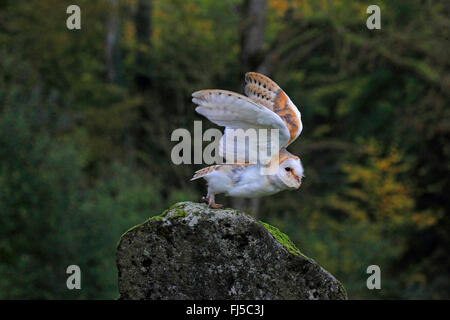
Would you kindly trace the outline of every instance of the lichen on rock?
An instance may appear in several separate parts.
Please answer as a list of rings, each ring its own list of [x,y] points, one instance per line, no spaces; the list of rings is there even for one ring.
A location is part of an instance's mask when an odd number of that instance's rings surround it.
[[[233,209],[210,209],[204,204],[182,202],[174,205],[160,215],[152,217],[143,223],[129,230],[123,235],[118,244],[116,259],[118,270],[120,299],[346,299],[345,290],[337,280],[314,261],[302,254],[289,237],[276,228],[266,223],[257,221],[253,217]]]

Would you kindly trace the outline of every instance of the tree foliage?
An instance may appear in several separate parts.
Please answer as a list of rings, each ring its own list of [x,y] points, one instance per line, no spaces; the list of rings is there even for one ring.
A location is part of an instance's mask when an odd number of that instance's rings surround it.
[[[177,128],[193,129],[193,120],[200,120],[190,100],[192,91],[216,87],[240,92],[246,65],[269,74],[288,94],[301,111],[305,131],[289,150],[302,158],[306,177],[299,192],[285,192],[263,199],[258,216],[286,232],[303,251],[337,276],[347,289],[350,298],[448,298],[450,290],[448,273],[449,221],[448,217],[449,127],[448,5],[444,2],[422,1],[380,1],[382,29],[367,30],[366,1],[308,1],[266,0],[264,12],[249,9],[254,1],[160,0],[78,1],[82,14],[82,30],[70,32],[65,26],[67,1],[49,0],[41,1],[3,1],[0,5],[0,274],[0,298],[113,298],[117,296],[114,254],[116,242],[125,230],[179,200],[198,200],[205,188],[202,182],[188,182],[197,166],[171,164],[171,132]],[[66,266],[77,263],[83,272],[82,291],[70,291],[65,288]],[[378,264],[382,272],[382,291],[366,289],[367,265]],[[264,37],[255,47],[241,43],[253,35]],[[252,25],[252,14],[258,15],[258,25]],[[205,120],[203,129],[211,127]]]

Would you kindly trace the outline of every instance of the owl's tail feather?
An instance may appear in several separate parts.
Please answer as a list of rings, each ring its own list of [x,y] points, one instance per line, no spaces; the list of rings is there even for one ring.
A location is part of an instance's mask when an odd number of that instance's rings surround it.
[[[192,181],[201,178],[218,169],[222,165],[215,165],[207,167],[206,167],[199,170],[195,172],[193,178],[190,180]]]

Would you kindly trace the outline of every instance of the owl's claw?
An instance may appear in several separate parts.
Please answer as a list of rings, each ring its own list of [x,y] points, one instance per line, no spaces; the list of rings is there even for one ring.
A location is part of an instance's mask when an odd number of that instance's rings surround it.
[[[224,206],[223,205],[214,203],[215,204],[210,204],[209,207],[215,209],[222,209]]]
[[[218,209],[220,209],[224,207],[224,206],[220,204],[216,204],[215,201],[215,196],[212,192],[208,192],[208,194],[206,197],[202,197],[200,201],[207,204],[209,208]]]

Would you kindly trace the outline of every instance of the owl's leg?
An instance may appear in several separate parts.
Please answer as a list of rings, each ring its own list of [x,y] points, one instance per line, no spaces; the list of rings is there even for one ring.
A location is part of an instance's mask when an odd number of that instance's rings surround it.
[[[210,190],[208,188],[208,192],[206,196],[207,197],[202,197],[200,201],[201,202],[205,203],[209,205]]]
[[[215,194],[209,191],[208,194],[208,203],[210,208],[219,209],[223,208],[223,205],[215,203]]]

